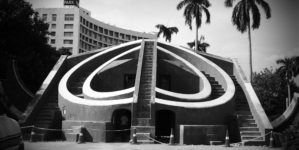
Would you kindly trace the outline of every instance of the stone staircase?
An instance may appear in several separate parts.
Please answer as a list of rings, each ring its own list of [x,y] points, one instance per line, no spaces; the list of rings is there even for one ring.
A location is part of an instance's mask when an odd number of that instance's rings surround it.
[[[52,128],[53,121],[55,116],[55,111],[59,111],[58,102],[58,84],[53,90],[51,94],[47,100],[44,104],[45,105],[41,108],[39,113],[35,119],[34,118],[33,125],[36,127],[44,128],[48,129]],[[34,130],[35,134],[34,139],[38,141],[42,141],[47,140],[49,139],[47,138],[51,136],[49,135],[53,135],[53,130],[52,132],[50,131],[38,129],[35,128]],[[28,132],[23,135],[24,136],[24,140],[29,140],[31,135]]]
[[[238,119],[241,138],[242,141],[245,141],[254,139],[253,141],[263,141],[263,138],[261,137],[257,139],[254,138],[256,138],[262,135],[258,128],[254,118],[250,110],[250,108],[245,95],[242,89],[238,83],[235,77],[236,76],[230,76],[234,83],[236,88],[235,101],[235,108],[234,115],[236,115]]]
[[[221,85],[217,82],[219,81],[216,81],[214,77],[212,77],[208,74],[203,71],[202,72],[206,77],[209,82],[210,82],[212,90],[211,97],[211,99],[216,99],[224,94],[225,92]]]
[[[91,73],[92,72],[86,72],[88,73],[84,73],[86,74],[84,75],[80,77],[79,77],[77,81],[73,83],[72,87],[69,89],[72,94],[77,96],[78,97],[83,98],[83,93],[82,88],[84,83],[87,78]]]
[[[137,138],[139,143],[154,143],[147,137],[151,137],[151,135],[149,132],[150,128],[149,123],[150,118],[151,120],[151,101],[152,81],[152,76],[153,56],[153,51],[154,43],[152,42],[145,42],[144,50],[144,54],[142,62],[142,67],[141,71],[140,84],[138,96],[137,107],[137,118],[138,122],[137,133]]]

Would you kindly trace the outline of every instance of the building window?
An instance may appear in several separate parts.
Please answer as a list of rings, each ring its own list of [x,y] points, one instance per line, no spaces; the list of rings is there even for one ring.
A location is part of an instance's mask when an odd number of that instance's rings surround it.
[[[114,34],[117,39],[119,34],[118,33],[118,32],[115,32]]]
[[[108,35],[108,30],[106,28],[104,31],[104,34]]]
[[[132,36],[132,40],[136,40],[136,36]]]
[[[64,40],[64,44],[73,44],[73,40]]]
[[[140,39],[142,39],[142,37],[138,37],[138,41]]]
[[[94,30],[97,31],[98,27],[99,26],[94,25]]]
[[[89,36],[92,37],[92,32],[93,31],[89,30]]]
[[[55,44],[55,39],[51,39],[51,44]]]
[[[113,36],[113,31],[109,31],[109,35],[112,36]]]
[[[83,19],[80,15],[80,21],[82,24],[83,20]]]
[[[47,14],[43,14],[42,17],[42,18],[45,22],[47,19]]]
[[[65,24],[64,27],[64,29],[73,29],[73,24]]]
[[[93,29],[93,24],[91,22],[89,25],[90,30],[91,29]]]
[[[74,14],[65,14],[65,21],[74,21]]]
[[[85,19],[83,17],[83,23],[85,26]]]
[[[114,39],[114,44],[117,44],[117,39]]]
[[[52,14],[52,21],[56,21],[57,15],[56,14]]]
[[[95,39],[97,39],[97,33],[93,32],[94,38]]]
[[[51,36],[56,36],[56,32],[51,32]]]
[[[120,34],[120,38],[123,39],[124,39],[124,34]]]
[[[67,37],[72,37],[73,36],[73,32],[64,32],[64,36]],[[81,35],[81,34],[80,33],[80,35]]]
[[[56,29],[56,24],[52,24],[51,27],[51,29]]]
[[[126,40],[130,40],[130,35],[126,35]]]
[[[103,28],[99,27],[99,32],[102,33],[103,33]]]

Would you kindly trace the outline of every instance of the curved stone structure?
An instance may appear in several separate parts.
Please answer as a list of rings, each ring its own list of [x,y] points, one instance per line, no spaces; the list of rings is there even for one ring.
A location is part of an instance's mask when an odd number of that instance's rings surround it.
[[[299,117],[299,113],[298,115],[299,110],[298,105],[299,95],[298,93],[294,93],[294,95],[292,101],[288,107],[282,115],[273,121],[271,123],[275,131],[280,132],[284,131],[285,129],[289,127],[289,125],[293,125],[297,126],[298,125]]]
[[[265,118],[265,114],[250,84],[245,81],[238,65],[232,60],[204,53],[198,53],[190,49],[154,40],[137,40],[109,48],[70,57],[64,62],[65,73],[59,82],[58,91],[58,102],[62,117],[62,129],[68,129],[74,126],[84,126],[91,138],[86,141],[99,142],[116,142],[120,135],[115,132],[106,132],[106,130],[121,130],[122,117],[127,117],[128,126],[137,128],[138,132],[162,141],[169,133],[173,129],[176,143],[205,144],[212,138],[224,142],[217,133],[225,133],[225,129],[229,130],[233,142],[245,141],[266,133],[272,129],[270,122]],[[197,137],[197,128],[217,131],[203,135],[203,143],[192,141],[190,134],[180,135],[180,133],[193,132]],[[258,145],[264,145],[267,141],[267,137],[247,143]],[[76,134],[65,131],[66,141]],[[143,142],[151,142],[148,138],[143,138]],[[216,129],[216,125],[222,127]]]

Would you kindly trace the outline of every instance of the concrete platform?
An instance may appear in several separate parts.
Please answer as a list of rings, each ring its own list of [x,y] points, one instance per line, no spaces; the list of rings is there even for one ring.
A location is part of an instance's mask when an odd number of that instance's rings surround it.
[[[282,150],[282,148],[272,148],[257,146],[251,146],[229,147],[217,146],[195,145],[180,145],[170,146],[167,144],[142,144],[134,145],[127,143],[92,143],[78,144],[74,142],[36,142],[32,143],[28,142],[25,142],[25,149],[28,150],[54,150],[58,149],[69,150],[83,150],[81,149],[96,150],[102,149],[109,150],[182,150],[180,149],[196,150],[200,149],[207,150],[221,150],[225,149],[242,150]]]

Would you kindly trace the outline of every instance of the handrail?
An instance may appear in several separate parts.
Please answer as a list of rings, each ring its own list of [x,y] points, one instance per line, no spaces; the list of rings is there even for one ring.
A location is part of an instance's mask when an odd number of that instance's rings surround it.
[[[139,40],[131,42],[122,44],[100,52],[82,61],[76,65],[72,68],[64,75],[59,84],[58,90],[59,90],[60,99],[63,98],[63,99],[73,103],[84,105],[93,106],[107,106],[112,105],[125,104],[132,103],[133,101],[133,97],[131,98],[120,99],[114,100],[103,100],[99,101],[90,99],[83,99],[76,96],[71,93],[70,92],[67,87],[67,84],[68,80],[73,73],[82,66],[86,63],[102,55],[116,50],[120,48],[136,44],[141,43],[142,40]]]
[[[193,94],[185,94],[168,91],[156,87],[156,92],[166,95],[184,100],[198,100],[196,101],[202,100],[206,100],[211,94],[211,86],[209,82],[205,76],[194,66],[190,63],[179,56],[159,46],[157,48],[163,52],[168,54],[180,61],[187,65],[192,70],[202,79],[203,83],[204,86],[202,90],[197,93]]]
[[[246,77],[243,71],[239,65],[236,59],[233,59],[234,69],[234,75],[235,75],[238,82],[243,90],[245,95],[251,111],[255,119],[256,117],[257,121],[258,127],[263,135],[265,132],[264,128],[265,129],[273,129],[273,128],[262,106],[261,105],[259,100],[251,84],[251,83],[248,82]]]
[[[130,93],[134,93],[133,92],[135,88],[136,87],[134,87],[127,89],[110,92],[101,92],[95,91],[90,87],[91,83],[91,81],[97,73],[107,66],[112,62],[118,59],[123,56],[138,50],[140,50],[141,46],[137,46],[137,47],[131,49],[127,51],[120,54],[106,62],[99,67],[91,73],[85,81],[83,85],[83,93],[84,97],[88,98],[89,99],[100,99],[114,97]]]

